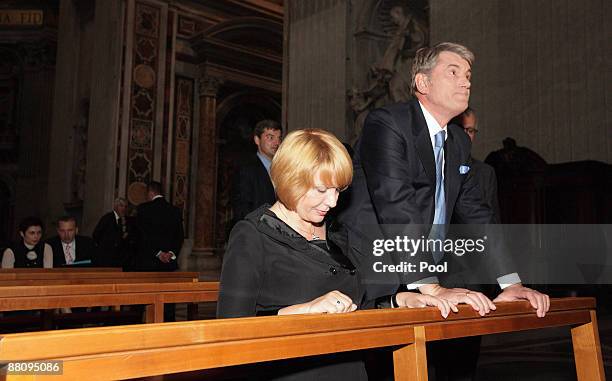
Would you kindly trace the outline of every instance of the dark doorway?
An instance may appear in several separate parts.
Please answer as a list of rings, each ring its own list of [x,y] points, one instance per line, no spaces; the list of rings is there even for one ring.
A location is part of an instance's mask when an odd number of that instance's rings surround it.
[[[256,123],[264,119],[271,119],[279,121],[281,117],[280,102],[271,96],[247,94],[234,98],[219,122],[219,132],[218,163],[216,205],[216,228],[215,247],[223,247],[234,222],[230,201],[233,178],[239,166],[251,157],[257,149],[253,141],[253,130]],[[219,114],[223,114],[223,110],[219,110]]]

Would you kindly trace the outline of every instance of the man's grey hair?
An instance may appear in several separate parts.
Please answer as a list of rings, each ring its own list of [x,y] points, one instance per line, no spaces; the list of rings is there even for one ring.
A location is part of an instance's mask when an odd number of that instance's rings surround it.
[[[416,95],[417,90],[415,78],[417,74],[423,73],[429,76],[437,63],[440,53],[445,52],[455,53],[468,62],[471,67],[475,60],[474,54],[466,47],[457,43],[443,42],[431,47],[424,47],[417,50],[412,66],[411,81],[411,94]]]
[[[121,197],[116,197],[113,204],[114,206],[123,205],[127,206],[128,205],[128,201],[125,198]]]

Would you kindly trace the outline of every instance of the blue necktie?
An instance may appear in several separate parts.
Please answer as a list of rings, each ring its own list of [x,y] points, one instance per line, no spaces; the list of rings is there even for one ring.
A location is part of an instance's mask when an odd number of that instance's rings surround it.
[[[444,233],[446,221],[446,209],[444,185],[443,170],[443,159],[444,153],[445,131],[440,131],[435,136],[435,141],[434,152],[436,168],[436,179],[435,202],[435,211],[432,229],[429,238],[443,240],[445,235]],[[437,264],[441,260],[444,254],[443,251],[434,250],[433,255],[434,260]]]

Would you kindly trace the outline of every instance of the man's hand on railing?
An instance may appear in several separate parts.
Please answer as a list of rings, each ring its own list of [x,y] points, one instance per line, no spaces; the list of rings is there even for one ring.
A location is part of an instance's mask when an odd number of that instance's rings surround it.
[[[536,309],[536,313],[538,317],[544,317],[550,306],[550,301],[549,296],[532,289],[526,287],[519,283],[506,287],[494,300],[494,302],[502,302],[522,300],[528,300],[534,309]]]
[[[455,304],[468,304],[472,306],[474,310],[478,312],[482,316],[489,313],[491,310],[495,310],[497,308],[490,299],[481,293],[462,288],[445,288],[437,284],[429,284],[419,287],[419,291],[424,294],[433,296],[447,300]]]
[[[353,302],[350,297],[336,290],[334,290],[306,303],[298,304],[286,307],[278,311],[278,315],[298,314],[315,313],[343,313],[355,311],[357,307]]]
[[[440,310],[441,314],[444,318],[447,318],[451,311],[458,312],[458,309],[455,302],[433,296],[412,292],[401,292],[396,294],[395,301],[398,307],[419,308],[430,306],[436,307]]]

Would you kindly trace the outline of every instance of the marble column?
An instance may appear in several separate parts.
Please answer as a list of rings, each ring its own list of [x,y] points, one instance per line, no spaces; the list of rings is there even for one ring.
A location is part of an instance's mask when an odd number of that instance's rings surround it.
[[[215,206],[217,145],[216,140],[216,98],[219,88],[223,84],[223,79],[215,76],[205,75],[200,79],[199,89],[200,103],[197,162],[196,196],[194,244],[193,253],[214,253]]]
[[[78,118],[77,102],[78,74],[79,50],[81,34],[79,15],[74,2],[70,0],[62,0],[60,4],[58,28],[57,58],[56,62],[55,81],[57,85],[54,90],[52,115],[49,121],[52,127],[49,142],[49,162],[47,204],[46,212],[44,218],[48,225],[65,213],[64,205],[72,200],[71,191],[73,153],[73,140],[72,132]]]
[[[121,76],[121,65],[123,42],[123,2],[119,0],[107,0],[103,2],[96,2],[95,18],[94,22],[95,48],[93,55],[93,63],[91,81],[89,124],[87,141],[94,144],[88,144],[87,150],[85,194],[86,198],[83,208],[83,218],[81,230],[87,233],[91,232],[102,215],[111,209],[115,195],[116,151],[119,120],[119,99]]]

